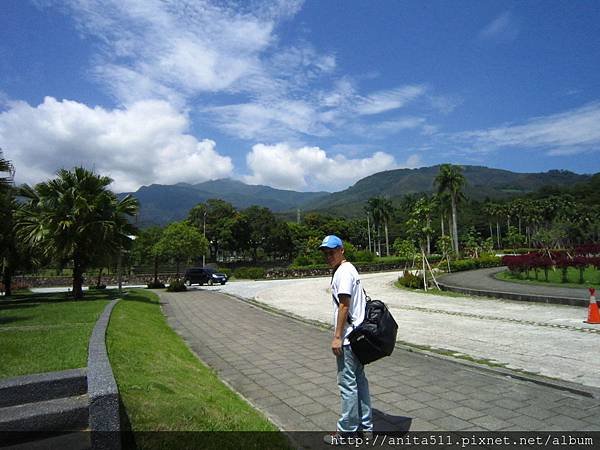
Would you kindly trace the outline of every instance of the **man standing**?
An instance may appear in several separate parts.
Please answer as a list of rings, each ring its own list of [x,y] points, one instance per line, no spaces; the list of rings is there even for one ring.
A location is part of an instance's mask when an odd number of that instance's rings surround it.
[[[368,381],[364,372],[364,367],[352,351],[348,337],[353,328],[361,323],[364,319],[366,296],[362,287],[358,273],[355,267],[345,259],[342,240],[338,236],[330,235],[323,239],[320,249],[326,258],[328,265],[334,269],[331,284],[332,296],[334,307],[334,335],[331,346],[337,361],[337,382],[340,390],[341,400],[341,416],[337,423],[337,431],[335,435],[325,435],[325,441],[332,444],[339,443],[338,438],[355,436],[359,432],[372,434],[373,429],[371,408]]]

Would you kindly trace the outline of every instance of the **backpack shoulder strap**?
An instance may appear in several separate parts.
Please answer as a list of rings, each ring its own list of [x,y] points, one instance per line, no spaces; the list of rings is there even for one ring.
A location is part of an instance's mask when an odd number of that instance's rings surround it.
[[[352,326],[354,329],[353,321],[349,313],[347,316],[347,320],[348,324]],[[339,310],[339,300],[332,294],[332,296],[333,300],[338,308]],[[340,266],[336,267],[332,274],[330,284],[332,283],[333,279],[334,276],[337,270],[341,265],[340,263]]]

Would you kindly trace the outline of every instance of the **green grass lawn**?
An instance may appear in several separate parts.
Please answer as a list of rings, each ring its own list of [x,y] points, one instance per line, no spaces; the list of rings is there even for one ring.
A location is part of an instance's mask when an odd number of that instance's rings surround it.
[[[202,449],[213,439],[212,446],[220,448],[285,448],[285,438],[279,433],[171,433],[143,433],[150,431],[278,431],[273,424],[220,381],[213,370],[209,369],[196,358],[181,339],[168,325],[159,305],[158,298],[153,292],[142,290],[133,290],[113,311],[107,336],[109,355],[127,417],[125,418],[134,434],[136,445],[143,448],[181,448],[193,443],[193,439],[202,439]]]
[[[124,407],[122,413],[124,428],[134,432],[127,435],[126,447],[149,448],[287,448],[287,440],[269,420],[221,382],[213,371],[201,363],[191,352],[180,337],[169,327],[159,305],[157,296],[150,291],[133,290],[113,310],[107,336],[109,355]],[[67,300],[65,293],[51,294],[24,293],[13,296],[11,300],[0,300],[0,378],[83,367],[87,365],[88,343],[94,325],[107,304],[119,294],[115,291],[86,292],[84,301]],[[173,433],[195,431],[200,432],[212,431],[217,433]],[[242,433],[251,431],[264,433]]]
[[[496,274],[496,278],[506,281],[516,282],[530,284],[551,285],[553,286],[579,288],[592,286],[596,287],[600,286],[600,273],[597,269],[588,267],[584,272],[584,284],[579,283],[579,270],[574,268],[569,268],[567,274],[568,283],[562,283],[562,271],[558,269],[554,270],[550,269],[548,272],[548,282],[545,281],[544,269],[538,270],[538,278],[536,281],[534,270],[530,271],[528,279],[525,273],[518,275],[506,271]]]
[[[0,361],[0,378],[83,367],[87,365],[88,344],[91,333],[96,322],[109,300],[116,296],[116,292],[106,291],[102,292],[85,293],[85,299],[80,301],[67,300],[64,293],[54,294],[45,294],[19,293],[12,296],[12,300],[0,299],[0,347],[2,354]]]

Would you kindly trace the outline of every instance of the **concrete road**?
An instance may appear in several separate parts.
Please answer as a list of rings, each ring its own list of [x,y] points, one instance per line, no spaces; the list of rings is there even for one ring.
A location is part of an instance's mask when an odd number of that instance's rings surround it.
[[[369,295],[386,302],[399,324],[398,339],[407,343],[449,350],[475,358],[488,360],[502,364],[511,369],[516,369],[595,387],[600,387],[600,326],[582,323],[587,317],[587,309],[580,307],[564,306],[471,297],[453,297],[425,294],[397,289],[393,285],[398,273],[363,274],[363,283]],[[305,318],[316,320],[329,324],[332,317],[333,307],[328,289],[329,277],[292,280],[230,282],[223,286],[193,288],[219,291],[258,301]]]

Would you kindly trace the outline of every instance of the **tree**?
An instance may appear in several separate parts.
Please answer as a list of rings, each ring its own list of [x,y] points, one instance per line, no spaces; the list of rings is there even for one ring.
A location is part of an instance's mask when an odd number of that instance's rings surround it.
[[[273,256],[282,256],[292,260],[293,246],[292,236],[290,229],[287,223],[282,221],[277,221],[269,234],[266,244],[266,251]]]
[[[476,231],[475,227],[471,226],[467,230],[463,238],[463,243],[465,251],[469,254],[469,256],[474,258],[478,258],[482,248],[481,235]]]
[[[223,247],[231,247],[230,239],[232,235],[231,226],[237,212],[231,204],[223,200],[217,199],[209,199],[205,203],[197,205],[191,209],[188,215],[188,221],[194,226],[198,228],[200,232],[204,234],[208,241],[212,259],[216,260],[220,249]]]
[[[127,220],[138,212],[138,202],[129,195],[120,200],[108,188],[113,179],[95,173],[82,167],[71,170],[61,169],[55,179],[32,186],[24,185],[19,191],[19,195],[25,198],[26,202],[17,212],[17,233],[27,243],[40,249],[42,254],[62,264],[69,262],[73,264],[73,295],[77,300],[83,297],[83,275],[96,257],[108,254],[117,254],[121,249],[130,245],[131,241],[128,236],[136,233],[135,227]]]
[[[426,253],[426,248],[428,236],[430,236],[432,232],[430,222],[427,218],[431,211],[429,203],[426,198],[421,198],[416,203],[410,214],[409,219],[406,224],[407,232],[412,239],[417,242],[420,249],[423,267],[422,266],[425,290],[427,290],[426,271],[426,265],[429,267],[432,278],[436,284],[435,278],[427,260]]]
[[[268,250],[267,249],[269,238],[276,226],[276,221],[271,211],[267,208],[254,205],[243,211],[243,214],[249,231],[248,236],[248,243],[249,247],[252,251],[252,256],[254,262],[258,259],[258,249]]]
[[[511,226],[508,230],[507,235],[507,240],[509,245],[513,250],[513,254],[515,254],[518,247],[523,245],[524,237],[518,230],[516,227]]]
[[[175,222],[167,226],[163,231],[162,236],[153,249],[154,254],[164,257],[174,259],[176,263],[176,277],[179,278],[180,270],[180,263],[201,255],[207,251],[208,247],[208,241],[195,227],[186,222]]]
[[[404,269],[408,268],[408,261],[412,259],[413,260],[411,264],[412,265],[417,252],[413,241],[406,239],[397,238],[394,242],[393,245],[394,252],[401,258],[404,259]]]
[[[156,226],[152,226],[141,231],[134,243],[132,253],[136,263],[141,265],[151,261],[153,262],[153,271],[154,275],[153,280],[153,285],[155,286],[159,283],[158,276],[158,267],[161,257],[161,255],[157,252],[156,243],[160,241],[163,233],[163,228]]]
[[[389,256],[389,246],[388,225],[392,216],[393,210],[393,206],[390,199],[382,197],[375,197],[369,199],[367,203],[367,210],[373,218],[377,232],[378,242],[378,252],[381,257],[381,249],[380,228],[383,223],[384,226],[386,245],[386,255]]]
[[[449,193],[451,202],[452,222],[452,232],[455,254],[459,257],[458,235],[457,214],[457,204],[462,196],[462,190],[466,183],[466,179],[462,173],[462,167],[449,164],[442,164],[440,167],[439,172],[434,181],[434,182],[438,187],[438,194]]]
[[[14,267],[12,263],[15,255],[15,240],[13,219],[15,211],[17,207],[13,194],[12,180],[14,175],[14,170],[12,164],[7,160],[3,158],[2,150],[0,148],[0,214],[3,218],[0,224],[0,257],[2,260],[2,281],[7,296],[11,296],[11,284],[12,274]]]

